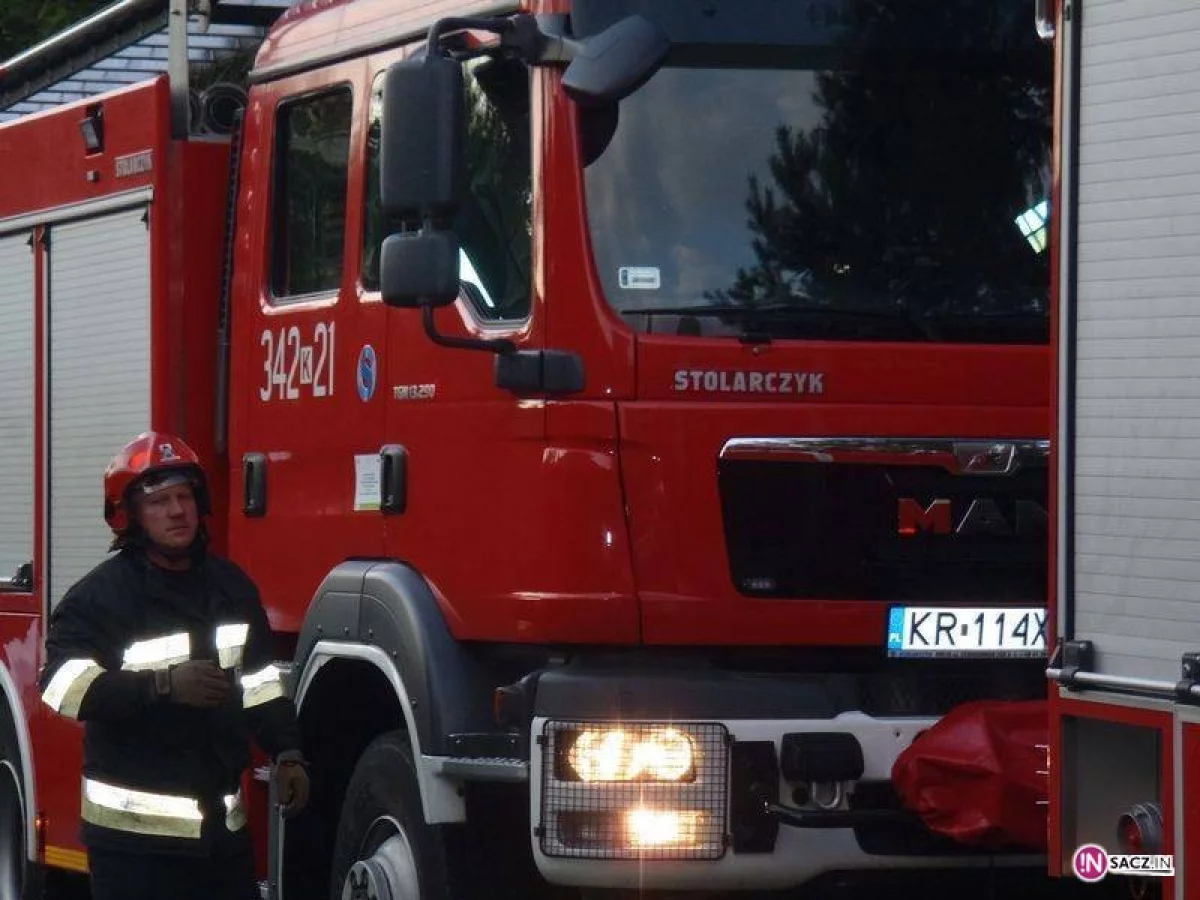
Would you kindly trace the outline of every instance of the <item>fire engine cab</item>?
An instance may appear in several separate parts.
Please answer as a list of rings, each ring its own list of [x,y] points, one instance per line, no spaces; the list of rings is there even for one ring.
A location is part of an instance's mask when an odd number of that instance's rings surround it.
[[[87,871],[78,835],[80,728],[41,705],[35,687],[47,619],[67,588],[108,552],[99,491],[104,463],[127,440],[150,427],[180,434],[201,454],[212,477],[214,543],[257,581],[312,761],[313,803],[286,825],[273,811],[262,765],[247,782],[264,890],[272,897],[528,896],[536,888],[718,890],[789,887],[848,872],[1043,865],[1043,822],[1044,777],[1030,764],[1020,792],[993,740],[1019,734],[1034,758],[1045,698],[1052,48],[1036,34],[1034,0],[716,0],[702,4],[664,0],[303,0],[279,16],[260,45],[227,128],[206,128],[183,50],[164,74],[0,125],[0,485],[0,568],[17,574],[0,591],[0,877],[17,894],[40,870]],[[183,41],[188,4],[121,0],[72,30],[0,66],[0,93],[24,97],[113,38],[163,26]],[[990,746],[986,790],[972,787],[956,752],[958,728]],[[995,731],[988,713],[1006,709],[1036,727]]]

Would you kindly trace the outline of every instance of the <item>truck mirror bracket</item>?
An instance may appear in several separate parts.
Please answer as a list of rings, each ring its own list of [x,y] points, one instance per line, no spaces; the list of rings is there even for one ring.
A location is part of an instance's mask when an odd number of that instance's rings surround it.
[[[488,339],[464,338],[445,335],[437,331],[434,316],[435,305],[426,301],[422,306],[422,316],[424,329],[427,336],[432,342],[440,346],[457,349],[479,350],[491,352],[498,354],[511,354],[516,352],[516,347],[512,342],[506,339]]]

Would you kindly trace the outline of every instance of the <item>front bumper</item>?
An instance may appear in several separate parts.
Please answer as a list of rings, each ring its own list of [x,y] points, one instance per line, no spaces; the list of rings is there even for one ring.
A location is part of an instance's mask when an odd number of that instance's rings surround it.
[[[1043,864],[1037,855],[993,857],[935,837],[909,821],[896,828],[885,819],[875,824],[851,823],[857,799],[887,787],[896,758],[936,717],[873,717],[858,711],[845,711],[828,718],[737,718],[641,719],[686,728],[690,723],[724,733],[725,741],[705,746],[724,757],[698,768],[697,782],[686,786],[630,784],[580,786],[576,781],[565,789],[550,753],[553,742],[546,736],[571,720],[585,726],[633,725],[633,718],[569,720],[561,714],[535,717],[532,724],[530,783],[533,830],[532,851],[541,875],[551,883],[600,888],[685,889],[772,889],[798,886],[828,872],[882,869]],[[751,756],[780,758],[786,735],[839,733],[852,736],[862,752],[861,778],[842,782],[828,797],[843,814],[841,824],[797,828],[775,821],[776,828],[761,829],[763,800],[790,806],[800,785],[775,768],[769,785],[737,775],[740,748],[754,748]],[[625,846],[618,851],[563,846],[554,817],[630,805],[709,809],[721,823],[720,845],[713,852],[711,839],[702,854],[646,852]]]

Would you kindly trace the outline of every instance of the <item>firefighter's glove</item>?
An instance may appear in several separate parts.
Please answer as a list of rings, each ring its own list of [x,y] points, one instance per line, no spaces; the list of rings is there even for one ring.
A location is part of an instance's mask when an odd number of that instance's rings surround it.
[[[210,709],[223,705],[229,698],[233,690],[230,677],[211,660],[192,660],[171,667],[169,671],[169,697],[172,702],[201,709]]]
[[[310,781],[303,762],[294,758],[279,761],[275,770],[277,797],[284,818],[291,818],[299,814],[307,805],[310,792]]]

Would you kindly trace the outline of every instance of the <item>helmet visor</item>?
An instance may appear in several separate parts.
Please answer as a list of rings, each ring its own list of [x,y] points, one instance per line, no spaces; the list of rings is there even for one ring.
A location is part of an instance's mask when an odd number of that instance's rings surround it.
[[[189,485],[194,491],[196,486],[195,478],[188,473],[177,471],[169,471],[165,472],[152,472],[137,480],[132,487],[133,496],[149,496],[167,488],[182,484]]]

